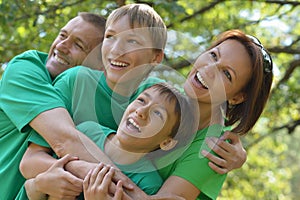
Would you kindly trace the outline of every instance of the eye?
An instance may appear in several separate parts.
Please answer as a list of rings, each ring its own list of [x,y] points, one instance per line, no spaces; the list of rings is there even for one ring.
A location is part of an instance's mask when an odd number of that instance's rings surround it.
[[[129,39],[128,42],[132,44],[139,44],[139,42],[137,40],[133,39]]]
[[[155,115],[160,116],[158,117],[162,118],[162,114],[159,110],[155,110],[153,111]]]
[[[145,102],[144,98],[142,97],[140,97],[136,99],[138,102],[143,103]]]
[[[76,47],[77,47],[82,50],[84,50],[84,47],[79,43],[75,43]]]
[[[164,117],[162,112],[158,109],[155,109],[152,111],[154,115],[160,118],[160,119],[164,121]]]
[[[216,53],[212,51],[211,50],[210,54],[214,61],[218,61],[218,58]]]
[[[67,34],[66,34],[62,32],[60,32],[59,36],[62,40],[63,39],[67,38]]]
[[[111,34],[105,34],[105,37],[103,38],[108,39],[112,39],[114,36]]]
[[[228,79],[229,80],[231,81],[232,79],[232,77],[229,71],[227,70],[223,70],[223,71],[225,75]]]

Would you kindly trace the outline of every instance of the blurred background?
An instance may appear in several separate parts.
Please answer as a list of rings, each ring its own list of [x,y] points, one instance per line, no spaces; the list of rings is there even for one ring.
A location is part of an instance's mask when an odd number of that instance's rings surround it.
[[[229,174],[218,199],[275,199],[285,200],[300,199],[300,133],[300,14],[300,1],[244,0],[234,0],[230,1],[220,0],[211,1],[207,0],[163,0],[127,1],[121,0],[115,1],[103,0],[99,1],[91,0],[17,0],[13,1],[5,0],[0,0],[0,79],[7,62],[16,55],[26,50],[33,49],[48,52],[51,44],[62,26],[79,12],[85,11],[92,12],[106,16],[114,9],[122,5],[130,3],[146,3],[152,6],[163,18],[169,30],[169,37],[164,64],[172,67],[172,70],[165,69],[163,73],[159,73],[156,75],[176,78],[176,72],[186,76],[194,60],[210,43],[217,34],[229,29],[239,29],[247,33],[258,37],[271,54],[273,59],[275,79],[270,100],[265,111],[256,126],[247,136],[242,138],[244,146],[248,153],[248,160],[241,169],[233,171]]]

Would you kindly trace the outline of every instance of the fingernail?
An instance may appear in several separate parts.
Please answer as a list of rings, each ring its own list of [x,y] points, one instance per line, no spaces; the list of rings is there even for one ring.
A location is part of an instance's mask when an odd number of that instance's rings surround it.
[[[208,151],[204,150],[201,151],[201,152],[203,156],[206,156],[208,153]]]

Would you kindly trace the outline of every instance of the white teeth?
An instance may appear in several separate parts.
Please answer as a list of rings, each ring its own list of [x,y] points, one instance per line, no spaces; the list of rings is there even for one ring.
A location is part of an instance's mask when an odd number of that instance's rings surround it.
[[[198,71],[196,75],[199,81],[204,87],[208,88],[208,85],[207,84],[202,77],[199,71]]]
[[[131,118],[128,119],[130,120],[128,120],[130,124],[131,124],[136,128],[137,128],[140,133],[140,129],[139,125],[137,125],[135,121]]]
[[[115,61],[111,61],[111,64],[114,65],[124,67],[128,66],[128,64],[120,62]]]
[[[69,63],[64,60],[60,58],[56,55],[55,54],[55,59],[60,63],[65,65],[69,65],[67,64]]]

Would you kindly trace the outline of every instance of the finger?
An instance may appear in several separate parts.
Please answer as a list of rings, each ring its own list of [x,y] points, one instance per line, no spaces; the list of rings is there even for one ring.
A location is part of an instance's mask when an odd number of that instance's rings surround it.
[[[97,174],[93,172],[94,174],[91,175],[95,177],[95,181],[94,179],[93,183],[96,187],[97,186],[102,184],[103,180],[109,169],[109,167],[108,166],[104,166],[100,171],[98,170],[97,169],[98,173]]]
[[[217,143],[219,139],[214,137],[210,137],[206,139],[206,142],[209,148],[213,150],[216,154],[224,158],[226,156],[228,156],[228,154],[224,149],[220,147]]]
[[[88,189],[90,181],[90,177],[91,177],[92,170],[89,170],[88,174],[85,176],[83,183],[83,188],[85,192],[87,189]]]
[[[109,168],[109,169],[105,175],[104,175],[103,179],[104,180],[99,180],[98,184],[101,184],[101,185],[103,189],[103,191],[109,192],[107,191],[109,191],[109,186],[112,181],[113,173],[114,175],[114,170],[113,168]],[[102,181],[102,183],[100,182]]]
[[[69,172],[66,172],[66,179],[70,185],[70,189],[72,189],[74,191],[82,191],[83,180],[75,176]]]
[[[131,180],[125,175],[120,171],[116,169],[115,172],[114,177],[113,175],[113,180],[116,184],[120,179],[122,181],[122,185],[124,189],[125,188],[129,190],[133,190],[134,189],[134,185],[133,185]]]
[[[222,156],[227,156],[233,152],[237,151],[235,150],[235,146],[232,144],[222,140],[218,140],[216,146],[216,150],[217,148],[218,147],[228,153],[226,154],[228,155],[224,155]],[[219,152],[215,152],[218,154],[219,154]]]
[[[88,184],[94,184],[96,180],[98,175],[101,171],[104,167],[105,168],[104,164],[102,163],[101,163],[95,167],[92,171],[90,179],[90,183]],[[103,175],[103,172],[102,173]]]
[[[210,153],[205,150],[202,150],[201,152],[203,156],[204,156],[210,160],[210,161],[216,165],[218,165],[220,167],[224,167],[226,165],[226,161],[223,159],[217,156]]]
[[[208,164],[211,169],[220,174],[224,174],[228,172],[229,171],[225,168],[219,167],[219,166],[214,164],[213,162],[209,162]]]
[[[235,133],[228,131],[227,131],[219,138],[222,140],[229,140],[229,143],[236,143],[240,141],[239,139],[239,135]]]
[[[66,154],[66,155],[59,159],[58,160],[54,165],[55,166],[61,167],[65,166],[68,162],[75,160],[78,160],[78,157],[72,156],[68,154]]]
[[[122,181],[118,181],[116,189],[116,194],[115,192],[114,200],[121,200],[123,195]]]

